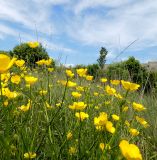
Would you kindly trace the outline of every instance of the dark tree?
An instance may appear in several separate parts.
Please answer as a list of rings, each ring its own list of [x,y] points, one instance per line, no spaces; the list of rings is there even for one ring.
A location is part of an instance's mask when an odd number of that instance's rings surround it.
[[[101,69],[103,69],[106,62],[106,58],[108,51],[107,52],[106,48],[102,47],[100,51],[100,54],[98,59],[97,60],[98,64]]]
[[[49,59],[48,53],[47,52],[45,48],[43,48],[41,44],[38,47],[34,48],[28,47],[30,46],[26,43],[22,43],[22,44],[15,46],[11,52],[10,50],[10,55],[13,56],[15,56],[19,58],[20,59],[21,59],[25,60],[26,64],[31,67],[34,67],[35,66],[35,62],[36,62],[42,59]]]

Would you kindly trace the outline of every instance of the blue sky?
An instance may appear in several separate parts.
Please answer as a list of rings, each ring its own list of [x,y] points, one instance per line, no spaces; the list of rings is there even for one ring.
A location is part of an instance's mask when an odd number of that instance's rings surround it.
[[[90,64],[95,63],[99,55],[99,51],[101,47],[106,47],[108,51],[107,59],[107,63],[124,60],[130,56],[134,56],[142,62],[153,61],[157,60],[157,0],[4,0],[0,0],[0,50],[10,50],[21,41],[23,42],[39,40],[47,50],[50,56],[67,64]],[[118,55],[130,44],[136,40],[125,52],[119,56]]]

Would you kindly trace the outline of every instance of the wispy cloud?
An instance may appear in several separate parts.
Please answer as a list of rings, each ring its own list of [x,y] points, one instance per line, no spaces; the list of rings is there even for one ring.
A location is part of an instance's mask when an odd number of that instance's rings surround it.
[[[69,0],[23,0],[19,1],[15,0],[9,0],[5,1],[0,1],[0,40],[4,39],[9,36],[16,37],[17,41],[19,40],[19,34],[20,34],[22,41],[37,40],[36,30],[37,32],[39,41],[43,43],[49,50],[53,51],[66,52],[67,54],[78,53],[78,57],[82,58],[84,62],[90,59],[82,57],[92,55],[93,56],[100,46],[105,46],[109,51],[108,58],[113,59],[127,46],[132,42],[137,39],[136,43],[129,47],[129,52],[134,52],[147,51],[144,55],[149,57],[148,48],[157,47],[157,43],[156,39],[157,35],[157,1],[151,0],[113,0],[115,1],[107,0],[77,0],[73,1]],[[86,55],[85,55],[83,50],[85,47]],[[124,57],[128,56],[124,53]],[[93,51],[91,52],[92,47]]]

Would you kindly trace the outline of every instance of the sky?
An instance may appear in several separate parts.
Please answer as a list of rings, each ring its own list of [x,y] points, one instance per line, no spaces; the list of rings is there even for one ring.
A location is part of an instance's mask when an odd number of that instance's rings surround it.
[[[22,42],[35,41],[39,41],[46,49],[51,57],[66,65],[87,64],[96,63],[98,58],[101,47],[105,47],[108,51],[107,59],[107,63],[111,63],[126,60],[128,57],[133,56],[141,62],[144,63],[157,60],[157,0],[0,0],[0,50],[12,50],[14,47]]]

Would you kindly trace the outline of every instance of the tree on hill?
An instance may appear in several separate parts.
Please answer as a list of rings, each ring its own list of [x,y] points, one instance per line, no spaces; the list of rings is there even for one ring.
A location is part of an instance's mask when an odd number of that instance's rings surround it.
[[[35,47],[36,48],[32,48],[27,44],[29,43],[22,43],[22,44],[15,46],[11,52],[10,50],[10,55],[12,56],[16,56],[17,58],[25,60],[26,64],[31,67],[33,67],[37,64],[34,63],[42,59],[49,59],[49,56],[45,48],[43,48],[43,47],[40,43],[39,46]]]
[[[109,52],[105,49],[107,48],[102,47],[100,51],[100,54],[98,59],[97,60],[98,64],[101,69],[103,69],[106,62],[106,57],[108,53]]]

